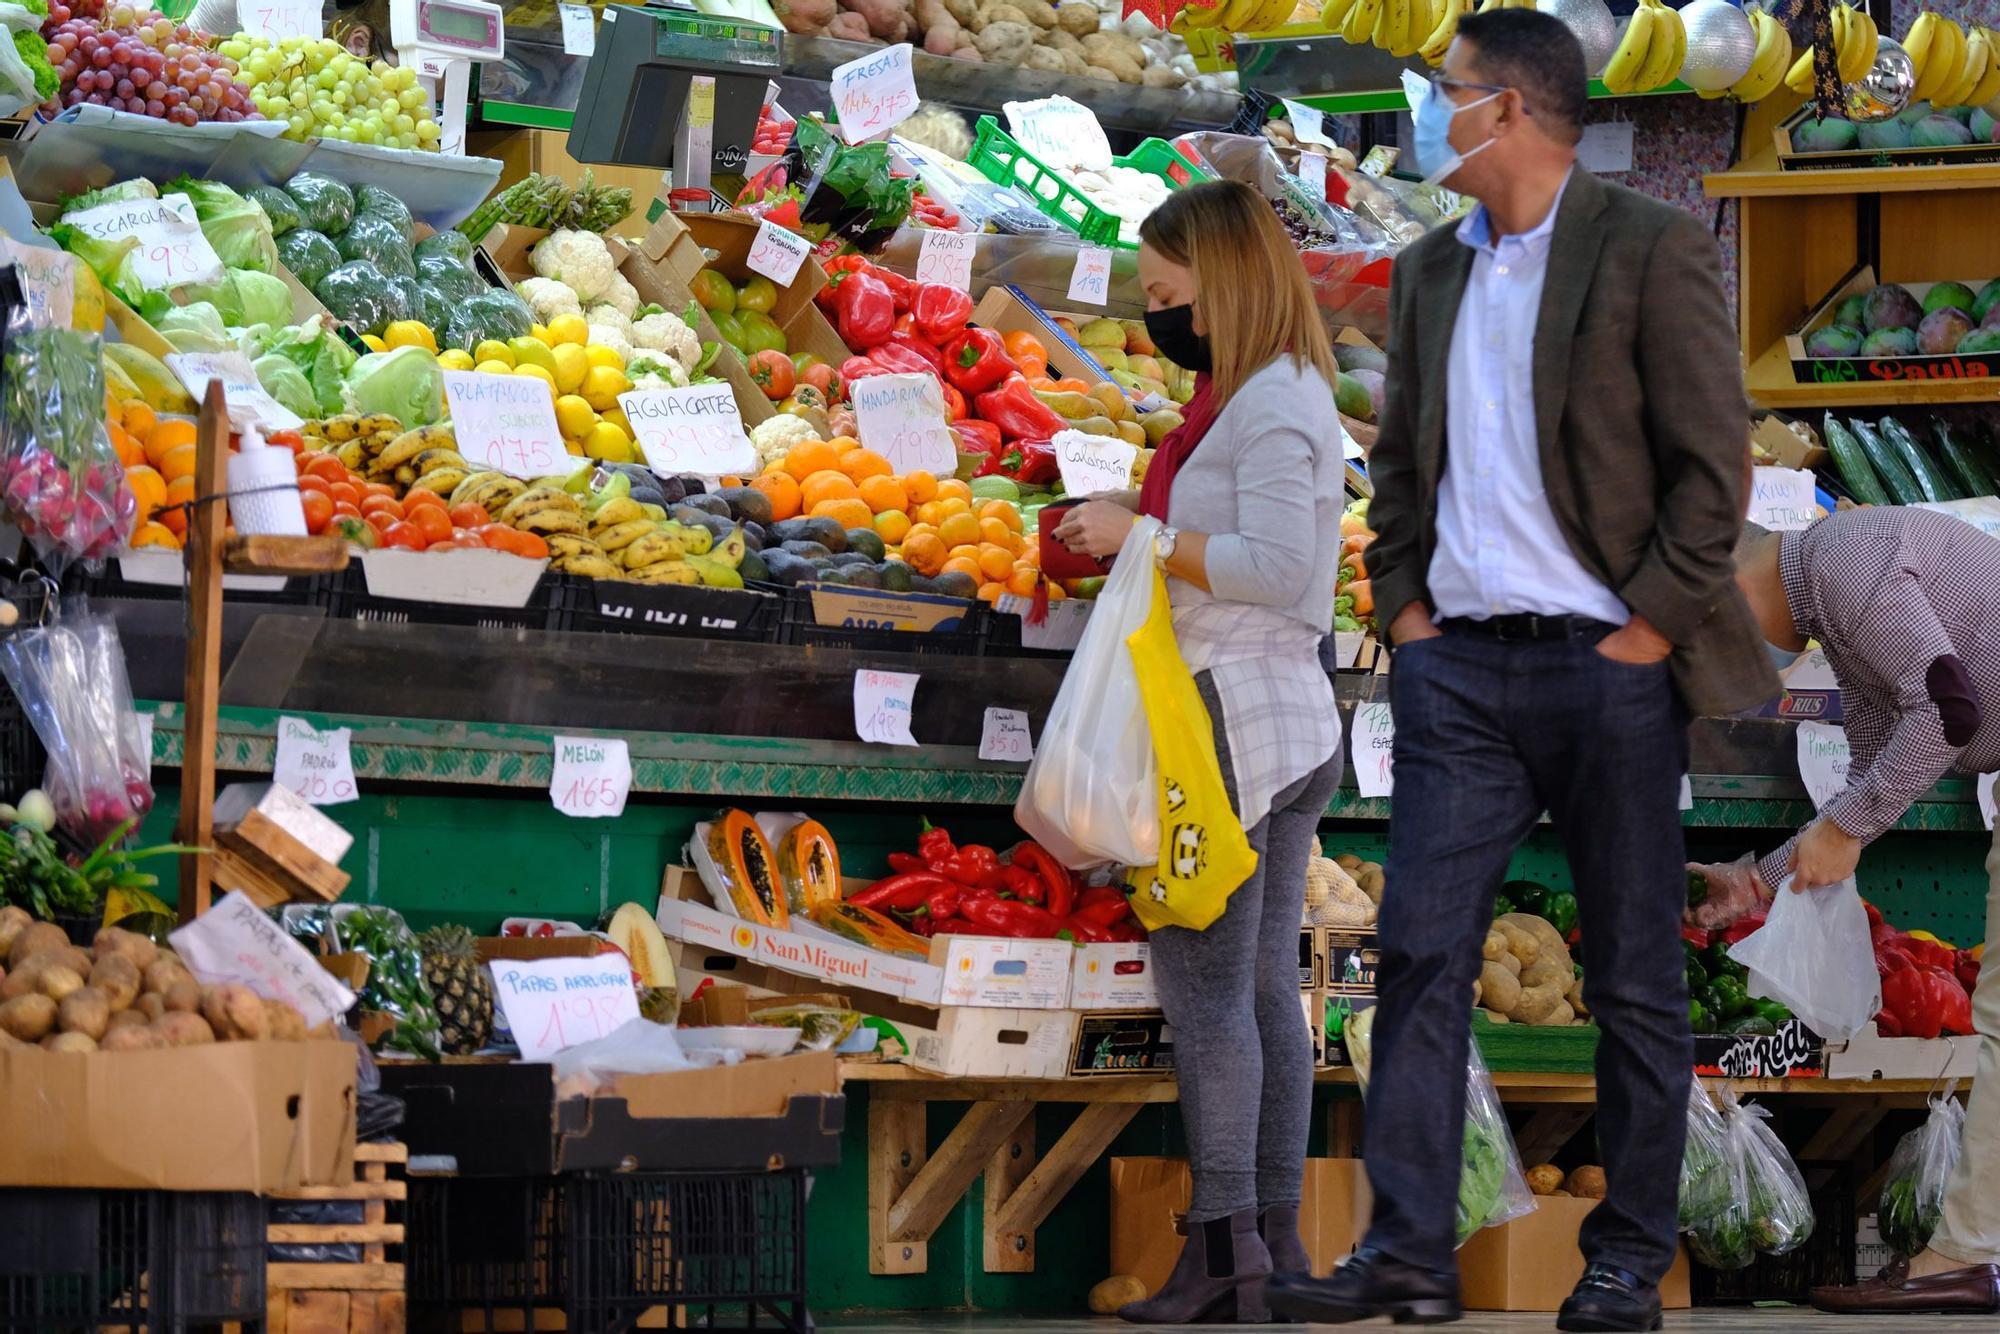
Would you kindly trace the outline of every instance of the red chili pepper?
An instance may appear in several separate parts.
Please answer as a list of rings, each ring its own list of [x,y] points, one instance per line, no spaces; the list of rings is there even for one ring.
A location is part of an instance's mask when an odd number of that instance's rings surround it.
[[[1076,923],[1107,929],[1125,919],[1130,913],[1130,904],[1121,897],[1116,902],[1100,901],[1078,907],[1071,915],[1071,920]]]
[[[968,294],[945,284],[921,283],[916,288],[911,309],[919,332],[936,344],[944,344],[966,329],[973,313],[973,303]]]
[[[1002,881],[997,854],[992,848],[982,845],[961,845],[944,866],[934,868],[963,886],[990,889],[1000,888]]]
[[[968,920],[988,933],[1019,938],[1054,938],[1063,927],[1061,920],[1041,907],[1026,903],[968,897],[961,905],[961,912]]]
[[[946,374],[955,385],[967,394],[978,394],[991,388],[1019,369],[1007,355],[1000,336],[989,329],[965,328],[942,345]]]
[[[889,373],[938,375],[937,369],[915,350],[892,340],[884,341],[871,348],[868,353],[869,358]]]
[[[877,910],[912,911],[925,901],[930,893],[952,883],[943,876],[933,871],[904,872],[880,880],[851,896],[848,901],[860,906]]]
[[[1058,917],[1069,917],[1075,900],[1074,882],[1067,868],[1063,867],[1050,853],[1032,841],[1024,841],[1013,849],[1011,855],[1015,865],[1024,866],[1039,877],[1046,887],[1045,905],[1051,914]]]
[[[978,934],[976,927],[962,916],[955,916],[940,921],[932,922],[929,926],[927,934],[934,936],[950,934]]]
[[[857,271],[847,274],[840,280],[835,303],[839,335],[844,343],[853,348],[871,348],[884,341],[893,330],[895,307],[892,292],[873,272]]]
[[[944,887],[933,891],[926,897],[924,906],[926,914],[933,920],[942,921],[957,915],[963,895],[962,887],[954,884],[949,884]]]
[[[891,295],[895,312],[899,314],[911,310],[917,283],[900,274],[878,265],[871,265],[866,272],[888,289]]]
[[[998,427],[989,422],[968,416],[951,421],[951,428],[959,442],[962,452],[985,454],[989,457],[1001,448],[1003,441]]]
[[[930,869],[922,859],[914,854],[897,852],[888,855],[887,861],[892,871],[899,873],[920,872]]]
[[[941,871],[956,852],[956,846],[948,832],[942,828],[930,825],[926,821],[917,841],[917,853],[931,870]]]
[[[1047,896],[1046,886],[1035,873],[1019,864],[1000,867],[1000,872],[1005,889],[1019,900],[1042,904]]]
[[[975,395],[974,404],[978,416],[996,425],[1008,440],[1024,439],[1047,441],[1069,424],[1037,397],[1025,378],[1013,374],[995,388]],[[945,348],[948,364],[953,358],[952,347]],[[955,379],[962,389],[966,386]]]

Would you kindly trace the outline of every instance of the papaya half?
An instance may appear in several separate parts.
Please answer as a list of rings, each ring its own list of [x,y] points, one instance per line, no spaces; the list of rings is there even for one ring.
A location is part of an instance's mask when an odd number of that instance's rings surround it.
[[[773,849],[754,819],[742,810],[732,809],[722,812],[712,823],[708,836],[710,856],[740,918],[757,924],[782,928],[788,925],[789,917],[784,892],[779,880]]]
[[[793,914],[809,916],[816,905],[841,901],[841,874],[837,848],[828,831],[816,821],[806,820],[792,827],[780,838],[776,851],[776,862],[787,908]]]

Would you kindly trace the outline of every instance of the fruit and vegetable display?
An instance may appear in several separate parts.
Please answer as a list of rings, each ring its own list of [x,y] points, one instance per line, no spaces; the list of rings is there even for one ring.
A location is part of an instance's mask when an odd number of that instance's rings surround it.
[[[1566,1174],[1554,1164],[1544,1163],[1526,1170],[1524,1176],[1531,1190],[1537,1197],[1559,1197],[1601,1199],[1607,1194],[1607,1182],[1603,1168],[1595,1165],[1585,1165],[1574,1168]]]
[[[595,184],[591,170],[586,168],[574,189],[558,177],[531,172],[519,182],[498,191],[454,229],[477,245],[497,225],[523,226],[553,231],[567,229],[605,235],[632,211],[632,191],[627,187],[600,187]]]
[[[1365,553],[1377,536],[1367,522],[1368,501],[1364,497],[1350,502],[1342,514],[1342,552],[1337,578],[1333,628],[1337,632],[1349,633],[1373,630],[1375,626],[1375,607]]]
[[[1475,985],[1475,1001],[1493,1022],[1555,1027],[1589,1023],[1581,967],[1572,961],[1567,942],[1548,919],[1525,912],[1509,912],[1496,918],[1483,941],[1481,973]]]
[[[240,78],[250,84],[249,102],[264,119],[287,122],[281,137],[302,141],[319,138],[408,149],[437,150],[442,135],[433,116],[430,95],[419,83],[414,66],[392,66],[383,60],[365,61],[332,37],[268,39],[239,32],[216,45],[217,54],[234,63]]]
[[[1788,1008],[1775,1000],[1751,997],[1748,992],[1748,969],[1729,956],[1728,946],[1756,929],[1752,927],[1734,929],[1704,946],[1693,940],[1683,940],[1691,1031],[1698,1033],[1772,1035],[1793,1017]]]
[[[1126,892],[1118,885],[1089,885],[1032,840],[1023,840],[1003,854],[980,844],[957,845],[946,829],[926,824],[912,851],[889,854],[890,875],[849,896],[845,905],[884,914],[918,937],[955,934],[1064,939],[1086,942],[1145,939],[1145,931],[1132,916]]]
[[[1894,416],[1872,422],[1856,417],[1844,423],[1828,412],[1822,429],[1835,477],[1858,504],[1910,504],[2000,494],[2000,444],[1987,422],[1931,417],[1927,430],[1921,421],[1915,429]]]
[[[59,78],[58,86],[48,91],[42,111],[49,116],[87,104],[190,126],[206,122],[232,123],[263,118],[235,60],[217,49],[217,39],[152,9],[97,0],[23,0],[31,12],[47,14],[39,33],[46,45],[42,59]],[[45,76],[37,69],[37,91],[45,87]]]
[[[1997,354],[2000,350],[2000,278],[1985,282],[1976,293],[1966,282],[1948,281],[1921,286],[1921,296],[1907,286],[1891,283],[1846,296],[1834,309],[1830,322],[1805,334],[1807,356],[1818,359]]]

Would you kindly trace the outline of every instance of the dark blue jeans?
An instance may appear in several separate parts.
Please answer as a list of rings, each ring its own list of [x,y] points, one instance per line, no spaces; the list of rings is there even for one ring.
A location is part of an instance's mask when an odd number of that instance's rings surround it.
[[[1609,1193],[1582,1226],[1583,1255],[1657,1282],[1675,1256],[1677,1187],[1693,1058],[1679,923],[1685,900],[1685,857],[1677,790],[1687,762],[1686,718],[1664,664],[1631,667],[1602,657],[1591,639],[1515,643],[1449,632],[1397,650],[1390,682],[1395,732],[1391,830],[1380,930],[1379,1002],[1366,1124],[1366,1163],[1376,1202],[1368,1243],[1405,1262],[1440,1270],[1452,1268],[1472,988],[1497,891],[1517,844],[1546,810],[1564,840],[1579,902],[1586,1004],[1597,1022],[1597,1135]]]

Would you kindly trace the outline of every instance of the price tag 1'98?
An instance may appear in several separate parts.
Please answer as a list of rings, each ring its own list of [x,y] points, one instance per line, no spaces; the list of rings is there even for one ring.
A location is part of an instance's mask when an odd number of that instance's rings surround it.
[[[889,461],[896,476],[920,470],[939,476],[950,476],[956,471],[957,453],[953,435],[945,424],[945,411],[937,378],[927,372],[870,376],[855,382],[848,389],[863,443]]]
[[[66,216],[64,221],[98,240],[115,241],[135,235],[139,246],[130,256],[134,279],[146,288],[166,290],[188,285],[220,281],[224,272],[223,262],[202,233],[192,204],[186,194],[170,194],[157,199],[136,199],[105,204]]]
[[[919,102],[913,72],[911,45],[905,41],[834,68],[831,77],[831,92],[842,136],[852,145],[893,128],[914,113]]]
[[[977,233],[963,233],[937,228],[928,228],[924,232],[916,268],[916,280],[921,283],[941,284],[969,293],[978,239]]]
[[[746,266],[751,270],[768,278],[780,286],[790,286],[803,261],[811,253],[812,243],[802,236],[772,223],[768,219],[760,222],[759,229],[746,259]]]
[[[1085,246],[1080,248],[1071,277],[1067,294],[1069,299],[1099,305],[1107,304],[1112,252],[1107,247]]]
[[[569,471],[572,461],[563,443],[547,383],[530,377],[446,370],[443,374],[446,402],[460,454],[474,467],[494,469],[523,479]]]

